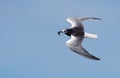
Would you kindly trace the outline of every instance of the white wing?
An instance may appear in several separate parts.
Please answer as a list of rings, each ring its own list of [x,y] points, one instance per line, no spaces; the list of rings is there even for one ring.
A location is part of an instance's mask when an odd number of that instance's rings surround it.
[[[81,45],[77,47],[69,47],[71,50],[87,58],[94,60],[100,60],[100,59],[87,52]]]
[[[77,37],[72,36],[71,39],[66,42],[66,45],[73,51],[87,58],[94,60],[100,60],[100,59],[87,52],[81,45],[81,43],[83,40],[83,38]]]
[[[69,21],[67,22],[71,23],[71,28],[74,27],[83,27],[82,22],[82,21],[90,19],[98,20],[102,20],[100,18],[88,17],[83,18],[79,17],[74,17],[70,18],[67,18],[66,21]]]
[[[79,46],[73,51],[87,58],[94,60],[100,60],[100,59],[87,52],[81,45]]]

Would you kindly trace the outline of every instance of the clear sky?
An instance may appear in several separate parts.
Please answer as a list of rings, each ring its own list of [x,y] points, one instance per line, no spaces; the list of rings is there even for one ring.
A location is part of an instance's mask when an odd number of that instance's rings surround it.
[[[0,0],[0,78],[120,78],[120,49],[119,51],[120,45],[120,9],[120,0]],[[84,23],[85,31],[99,35],[99,39],[85,39],[83,43],[84,48],[86,49],[92,54],[102,59],[100,60],[102,61],[95,61],[84,58],[81,56],[69,50],[65,44],[66,40],[70,39],[69,38],[68,36],[64,35],[58,36],[56,32],[64,28],[69,28],[70,24],[64,20],[69,17],[75,17],[73,16],[86,17],[98,17],[104,20],[89,20],[82,22]]]

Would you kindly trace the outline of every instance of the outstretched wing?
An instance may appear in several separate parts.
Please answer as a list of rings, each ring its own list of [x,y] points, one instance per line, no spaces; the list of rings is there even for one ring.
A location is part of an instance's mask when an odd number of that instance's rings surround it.
[[[100,58],[98,58],[93,55],[89,53],[80,45],[77,47],[71,47],[73,46],[69,47],[69,48],[73,51],[87,58],[94,60],[100,60]]]
[[[83,18],[79,17],[74,17],[70,18],[68,18],[65,20],[69,22],[70,24],[71,22],[71,28],[76,27],[82,27],[83,29],[82,21],[90,19],[98,20],[102,20],[100,18],[88,17]]]

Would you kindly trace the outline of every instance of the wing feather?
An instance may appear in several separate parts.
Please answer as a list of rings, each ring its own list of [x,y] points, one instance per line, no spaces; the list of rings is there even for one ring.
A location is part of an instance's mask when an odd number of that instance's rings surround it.
[[[67,18],[66,21],[67,21],[71,24],[71,28],[74,27],[83,27],[82,21],[90,19],[97,20],[102,20],[100,18],[90,17],[83,17],[85,18],[79,17],[73,17],[71,18]]]
[[[88,58],[89,59],[95,60],[99,60],[101,59],[91,54],[80,45],[81,46],[75,47],[72,46],[68,48],[70,48],[70,49],[76,53],[77,53],[83,56],[84,57]]]

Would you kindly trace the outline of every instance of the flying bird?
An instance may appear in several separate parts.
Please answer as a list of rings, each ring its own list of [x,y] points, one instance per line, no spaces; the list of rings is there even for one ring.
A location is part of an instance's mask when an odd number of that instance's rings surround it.
[[[102,20],[100,18],[88,17],[83,18],[79,17],[70,17],[72,18],[67,18],[66,21],[67,21],[71,24],[71,28],[60,30],[62,31],[58,31],[58,35],[60,35],[60,33],[62,33],[66,34],[66,35],[71,37],[67,42],[66,40],[66,45],[74,52],[79,54],[89,59],[95,60],[99,60],[101,59],[91,54],[86,50],[83,48],[81,44],[84,38],[93,38],[93,39],[97,38],[97,35],[85,32],[84,29],[82,22],[82,21],[90,19],[97,20]]]

